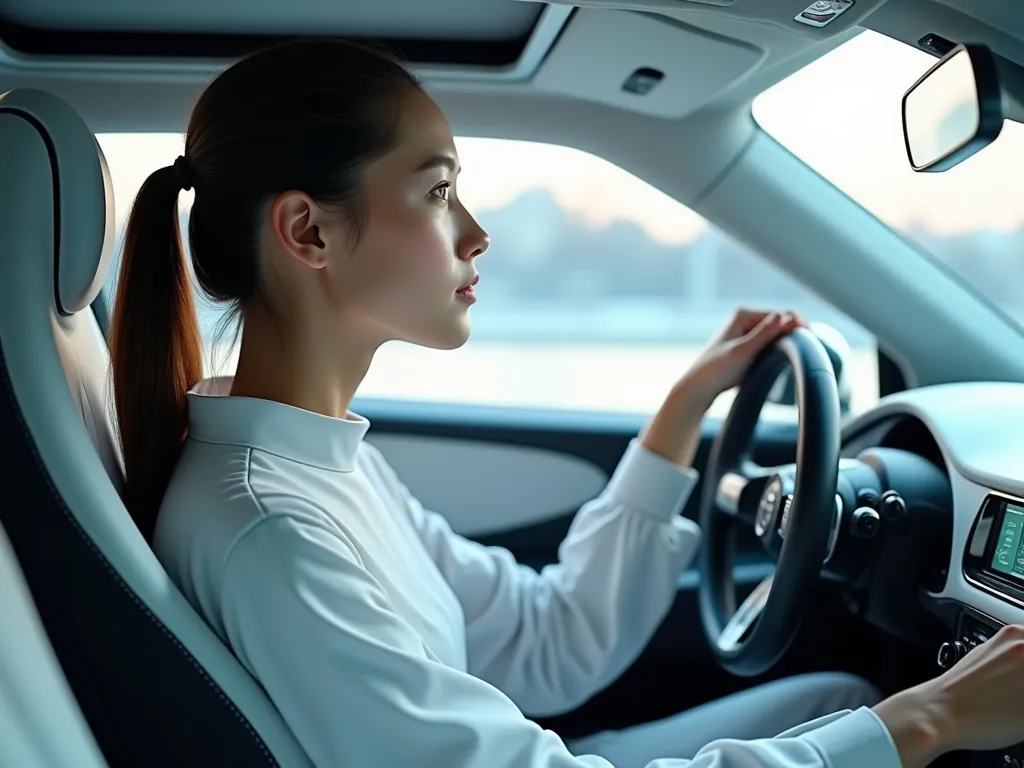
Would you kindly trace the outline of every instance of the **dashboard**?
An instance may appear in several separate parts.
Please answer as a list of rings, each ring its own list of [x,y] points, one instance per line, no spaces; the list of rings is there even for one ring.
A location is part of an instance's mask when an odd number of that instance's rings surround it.
[[[874,557],[864,589],[868,600],[865,618],[885,630],[933,646],[939,668],[948,669],[1007,624],[1024,624],[1024,383],[952,383],[910,390],[883,398],[877,407],[845,424],[842,443],[844,459],[871,463],[906,501],[910,529],[903,537],[892,531],[874,541]],[[971,755],[972,768],[1024,766],[1024,743],[1008,749]]]
[[[846,424],[843,434],[844,455],[879,446],[912,452],[937,465],[947,476],[951,498],[949,514],[949,562],[945,564],[942,582],[921,591],[928,608],[953,627],[963,606],[1002,623],[1024,623],[1024,384],[974,382],[939,385],[909,390],[884,398],[877,407]]]

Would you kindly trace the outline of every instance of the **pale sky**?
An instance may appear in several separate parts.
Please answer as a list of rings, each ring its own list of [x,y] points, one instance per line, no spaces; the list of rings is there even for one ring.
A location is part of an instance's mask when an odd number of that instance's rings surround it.
[[[1024,196],[1019,192],[1018,176],[1024,168],[1024,126],[1008,122],[996,143],[955,169],[942,174],[915,174],[909,167],[904,148],[899,110],[903,93],[936,60],[922,52],[873,32],[865,32],[759,97],[753,112],[762,126],[830,181],[892,226],[902,228],[918,223],[937,234],[958,234],[982,228],[1014,229],[1024,224]],[[471,210],[480,211],[503,206],[528,189],[548,189],[566,211],[599,229],[621,219],[641,226],[651,238],[670,245],[690,242],[707,226],[702,218],[646,183],[594,156],[558,146],[501,140],[460,138],[457,143],[463,169],[458,192]],[[172,162],[182,149],[182,136],[175,134],[107,134],[99,137],[111,169],[119,212],[124,212],[148,172]]]

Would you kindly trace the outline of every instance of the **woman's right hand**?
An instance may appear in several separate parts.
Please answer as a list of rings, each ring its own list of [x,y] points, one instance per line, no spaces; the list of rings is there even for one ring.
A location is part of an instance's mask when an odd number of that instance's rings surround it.
[[[887,727],[897,746],[904,768],[924,768],[943,753],[959,750],[996,750],[1024,742],[1024,638],[1024,626],[1011,625],[1003,628],[986,642],[969,652],[959,663],[939,677],[897,694],[876,706],[874,710]]]

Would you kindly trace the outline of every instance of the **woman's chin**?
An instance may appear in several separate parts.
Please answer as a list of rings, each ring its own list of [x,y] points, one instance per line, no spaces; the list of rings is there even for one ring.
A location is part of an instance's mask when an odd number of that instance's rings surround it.
[[[407,341],[424,347],[441,350],[454,350],[464,346],[470,337],[471,325],[467,314],[448,327],[440,329],[432,333],[416,333]]]
[[[448,343],[440,349],[454,350],[463,347],[468,341],[471,334],[471,329],[467,316],[463,328],[461,328],[449,338]]]

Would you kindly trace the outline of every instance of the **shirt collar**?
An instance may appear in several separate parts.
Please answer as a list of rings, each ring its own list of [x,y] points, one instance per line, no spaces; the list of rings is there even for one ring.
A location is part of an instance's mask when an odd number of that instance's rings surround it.
[[[245,446],[309,465],[336,471],[351,471],[354,467],[359,446],[370,425],[368,420],[350,411],[344,419],[330,417],[275,401],[230,395],[232,376],[204,379],[188,393],[190,438],[203,442]]]

